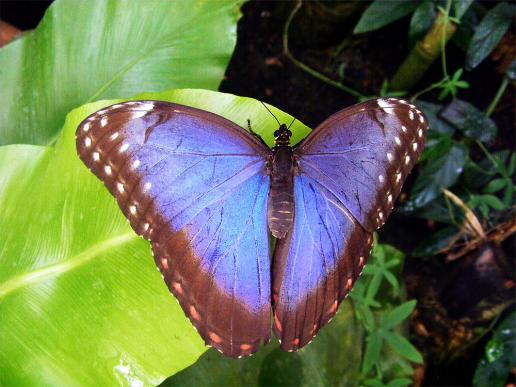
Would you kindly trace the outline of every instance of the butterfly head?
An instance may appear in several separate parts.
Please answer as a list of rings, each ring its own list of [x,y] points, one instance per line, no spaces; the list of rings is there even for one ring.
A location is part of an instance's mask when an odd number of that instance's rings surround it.
[[[286,124],[281,124],[279,128],[274,132],[275,141],[275,145],[278,146],[289,146],[291,135],[292,137],[292,132],[287,128]]]

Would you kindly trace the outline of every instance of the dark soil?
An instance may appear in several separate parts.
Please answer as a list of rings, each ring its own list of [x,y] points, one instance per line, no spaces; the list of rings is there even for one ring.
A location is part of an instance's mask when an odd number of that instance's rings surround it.
[[[315,78],[292,63],[283,53],[282,36],[285,22],[294,4],[288,2],[254,1],[244,4],[242,10],[243,16],[238,25],[238,39],[236,48],[220,90],[265,101],[295,116],[309,126],[314,127],[336,111],[357,102],[356,98]],[[365,95],[376,95],[384,79],[390,78],[404,59],[409,49],[407,36],[408,22],[406,18],[377,32],[356,36],[350,34],[367,2],[363,2],[354,8],[343,2],[340,9],[333,2],[333,7],[320,9],[317,4],[309,2],[298,13],[292,23],[289,38],[291,51],[296,58],[335,80],[339,80]],[[458,264],[451,267],[441,262],[426,263],[416,260],[407,259],[406,278],[409,292],[421,299],[425,298],[425,290],[419,282],[426,278],[429,293],[438,288],[433,301],[445,305],[439,298],[443,289],[439,280],[468,282],[476,275]],[[449,362],[428,361],[423,385],[469,385],[485,342],[485,338],[471,347],[464,355]],[[420,239],[430,231],[428,223],[395,212],[380,233],[380,241],[394,245],[409,255]],[[472,86],[460,96],[482,110],[489,104],[501,81],[501,77],[495,70],[496,65],[489,59],[464,77]],[[23,30],[35,28],[50,1],[2,1],[0,18]],[[509,87],[492,117],[500,128],[500,134],[490,150],[514,148],[515,140],[513,129],[515,125],[514,87]],[[450,43],[447,53],[449,69],[456,69],[464,65],[464,53],[456,46]],[[435,63],[414,89],[418,91],[441,78],[441,63]],[[457,299],[467,296],[468,288],[447,285],[451,292],[458,292]],[[456,313],[467,313],[454,303]],[[435,95],[429,94],[424,97],[435,102]],[[413,177],[405,184],[405,190],[410,187]],[[415,341],[421,345],[426,344],[417,337]],[[444,331],[443,340],[449,338]],[[449,270],[455,273],[450,277]]]

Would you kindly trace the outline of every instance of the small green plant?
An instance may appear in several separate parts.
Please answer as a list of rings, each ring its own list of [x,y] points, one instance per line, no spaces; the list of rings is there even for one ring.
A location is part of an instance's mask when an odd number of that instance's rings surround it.
[[[404,256],[401,252],[388,245],[379,244],[375,242],[373,252],[369,262],[363,269],[364,278],[357,283],[350,296],[353,301],[356,318],[362,323],[366,332],[365,348],[361,368],[364,379],[363,384],[370,386],[405,386],[411,383],[412,368],[407,361],[421,364],[423,360],[421,355],[418,351],[402,333],[405,320],[410,316],[416,305],[416,301],[412,300],[400,303],[403,298],[398,278]],[[393,352],[398,356],[395,360],[386,360]],[[388,384],[384,384],[385,380],[389,380]]]

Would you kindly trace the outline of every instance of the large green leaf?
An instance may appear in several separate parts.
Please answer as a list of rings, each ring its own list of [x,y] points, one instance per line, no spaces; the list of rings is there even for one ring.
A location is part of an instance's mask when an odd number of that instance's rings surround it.
[[[168,379],[163,385],[170,386],[275,386],[351,386],[358,385],[362,349],[363,329],[358,322],[354,320],[350,302],[344,302],[340,307],[339,312],[333,321],[321,331],[311,344],[300,351],[295,353],[287,353],[280,350],[275,339],[251,358],[246,358],[236,361],[222,357],[215,350],[210,350],[201,357],[197,363]]]
[[[194,0],[178,0],[173,2],[164,0],[92,0],[88,1],[58,0],[50,6],[35,32],[0,49],[0,144],[24,143],[48,145],[54,140],[62,127],[66,114],[72,109],[85,103],[108,98],[126,98],[145,91],[159,91],[182,87],[217,89],[235,45],[236,35],[236,22],[239,16],[238,6],[241,0],[210,1]]]
[[[114,200],[98,179],[89,172],[76,155],[74,136],[77,125],[91,112],[121,100],[92,103],[75,110],[67,116],[65,127],[54,147],[15,145],[0,147],[0,369],[0,385],[41,384],[53,385],[135,383],[155,384],[196,361],[205,349],[200,339],[167,289],[155,267],[148,242],[136,236],[126,221]],[[177,90],[169,92],[140,95],[141,98],[165,100],[198,107],[220,114],[245,127],[249,118],[254,130],[270,141],[278,123],[258,101],[226,94],[197,90]],[[296,142],[305,136],[310,130],[297,120],[292,127]],[[289,123],[292,118],[276,109],[271,108],[280,121]]]

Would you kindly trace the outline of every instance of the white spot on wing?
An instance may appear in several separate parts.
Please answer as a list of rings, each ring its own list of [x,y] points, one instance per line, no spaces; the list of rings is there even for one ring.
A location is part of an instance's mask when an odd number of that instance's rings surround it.
[[[408,155],[406,155],[405,160],[405,164],[408,165],[410,161],[410,156]]]
[[[420,128],[418,131],[418,136],[422,138],[423,136],[423,130]]]
[[[92,143],[92,141],[90,137],[86,137],[84,141],[84,143],[86,147],[90,147]]]
[[[120,150],[120,154],[121,153],[125,152],[129,147],[129,144],[128,143],[124,143],[120,148],[119,152]]]
[[[399,137],[396,136],[394,139],[397,145],[401,145],[401,141]]]
[[[384,176],[380,174],[379,177],[378,176],[380,182],[383,183],[385,181]]]
[[[409,110],[409,119],[412,120],[414,119],[414,112],[411,110]]]
[[[402,124],[401,129],[405,134],[407,132],[407,128],[403,125]]]
[[[391,152],[387,152],[387,158],[389,162],[392,162],[394,158]]]
[[[92,155],[92,157],[94,161],[98,161],[100,160],[100,156],[99,152],[93,152]]]
[[[124,193],[124,185],[121,183],[117,183],[117,188],[120,193]]]
[[[135,169],[137,169],[140,165],[141,163],[139,159],[136,159],[132,164],[132,168]]]
[[[135,205],[131,205],[129,208],[130,213],[133,215],[135,215],[137,210],[136,206]]]
[[[147,111],[143,110],[141,111],[136,111],[133,113],[132,114],[131,118],[133,119],[140,118],[146,115],[147,113]]]
[[[108,118],[105,116],[101,119],[100,123],[101,125],[101,127],[105,127],[106,126],[108,122]]]
[[[144,185],[143,190],[144,188],[144,192],[145,191],[151,190],[150,189],[152,186],[151,182],[146,182]]]
[[[107,164],[104,168],[105,172],[107,175],[111,175],[112,173],[112,168],[108,165]]]
[[[147,110],[148,111],[153,109],[154,107],[154,103],[152,102],[145,102],[139,106],[139,109]]]
[[[380,99],[378,99],[377,102],[379,107],[383,109],[387,108],[391,108],[394,106],[386,100]]]
[[[119,135],[119,134],[118,132],[114,132],[110,137],[111,140],[115,140]]]
[[[417,152],[418,145],[415,141],[412,145],[414,153],[416,150]]]
[[[83,129],[84,132],[88,132],[89,128],[90,130],[91,124],[92,123],[88,122],[84,124]]]

